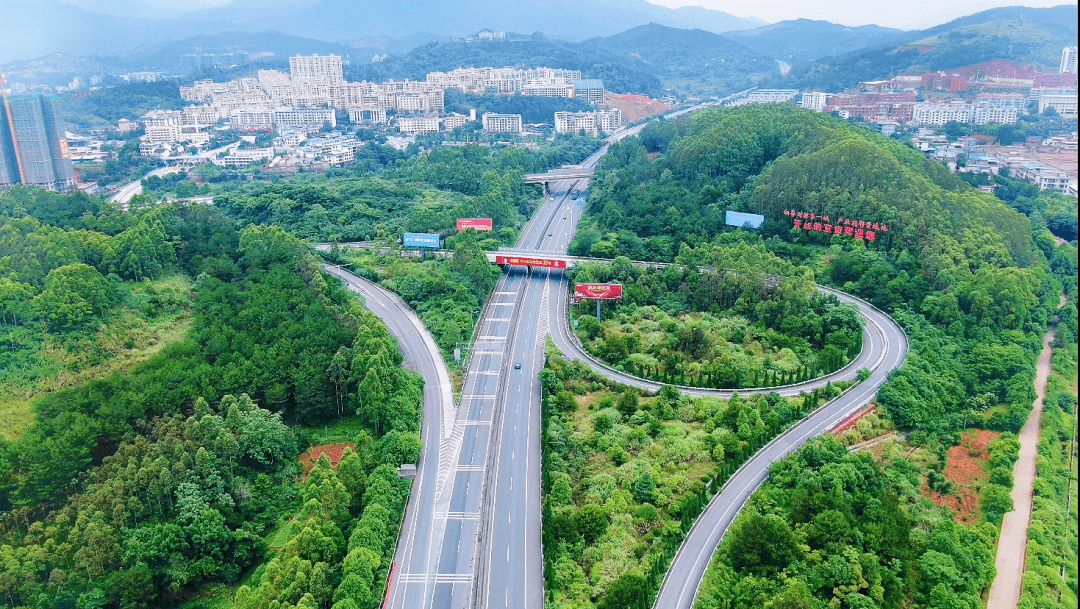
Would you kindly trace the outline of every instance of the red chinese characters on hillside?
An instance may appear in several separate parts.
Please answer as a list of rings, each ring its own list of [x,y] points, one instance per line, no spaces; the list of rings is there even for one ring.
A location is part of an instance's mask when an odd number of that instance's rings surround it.
[[[795,210],[784,210],[783,215],[792,218],[794,227],[802,230],[849,236],[870,241],[876,241],[878,234],[889,230],[886,224],[862,220],[858,220],[847,218],[836,218],[834,222],[828,215],[820,215],[809,212],[802,212]]]

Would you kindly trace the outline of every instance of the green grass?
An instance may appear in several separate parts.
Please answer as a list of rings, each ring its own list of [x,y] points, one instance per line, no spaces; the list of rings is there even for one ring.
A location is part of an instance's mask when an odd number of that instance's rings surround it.
[[[363,422],[361,416],[354,414],[347,414],[339,419],[324,425],[310,426],[302,426],[309,433],[313,445],[347,442],[355,442],[357,435],[362,430],[369,429]]]
[[[125,282],[118,286],[121,304],[106,313],[99,326],[71,332],[51,332],[31,326],[6,327],[7,331],[25,333],[20,341],[22,350],[17,364],[0,373],[0,437],[13,441],[33,422],[34,403],[40,396],[109,375],[129,371],[137,364],[150,358],[166,345],[183,339],[191,328],[192,319],[188,310],[192,283],[186,276],[176,274],[141,283]]]
[[[234,592],[234,587],[226,584],[215,583],[204,586],[195,597],[180,605],[180,609],[230,609],[234,606],[232,600]]]

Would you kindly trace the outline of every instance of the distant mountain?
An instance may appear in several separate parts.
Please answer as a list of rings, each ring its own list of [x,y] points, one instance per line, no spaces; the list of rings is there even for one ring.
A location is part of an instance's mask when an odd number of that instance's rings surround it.
[[[353,39],[341,40],[342,43],[352,47],[361,48],[374,48],[386,53],[398,55],[407,53],[417,47],[434,42],[441,42],[448,41],[447,37],[424,32],[418,32],[407,36],[397,37],[381,35],[365,36]]]
[[[723,36],[698,29],[678,29],[651,23],[609,37],[593,39],[583,42],[583,46],[594,48],[609,52],[626,60],[639,60],[645,63],[664,81],[667,87],[689,93],[695,88],[710,88],[714,90],[731,90],[743,83],[748,84],[760,77],[777,72],[778,67],[775,61]],[[688,81],[696,81],[691,86]]]
[[[52,0],[6,0],[0,25],[0,62],[31,58],[59,52],[80,54],[121,53],[142,45],[230,31],[277,31],[292,35],[325,40],[355,40],[370,36],[407,37],[425,31],[437,37],[464,37],[484,28],[523,32],[542,32],[550,38],[577,40],[610,35],[638,25],[655,22],[677,27],[697,27],[716,32],[756,27],[765,23],[758,19],[738,18],[723,12],[694,7],[671,9],[650,4],[645,0],[554,0],[542,3],[519,3],[500,0],[363,0],[318,0],[308,4],[269,8],[257,0],[237,0],[223,7],[193,11],[170,19],[144,19],[136,15],[115,16],[94,13]]]
[[[352,46],[285,34],[272,32],[224,32],[216,34],[193,36],[182,40],[157,43],[136,48],[111,58],[116,64],[133,69],[140,66],[149,66],[168,73],[183,73],[187,67],[183,60],[185,55],[196,53],[208,53],[219,54],[237,50],[247,51],[253,62],[271,62],[287,64],[289,56],[300,54],[337,54],[352,61],[367,63],[380,49],[369,47],[359,48]]]
[[[909,34],[905,31],[872,25],[850,27],[825,21],[798,19],[771,24],[754,29],[724,33],[725,36],[761,54],[782,60],[791,65],[812,61],[822,57],[838,55],[903,39]]]
[[[765,84],[797,88],[838,91],[855,86],[859,82],[881,78],[901,72],[943,70],[981,63],[995,59],[1006,59],[1022,65],[1036,63],[1047,71],[1056,71],[1062,47],[1077,45],[1077,5],[1066,5],[1049,8],[1007,7],[988,10],[921,31],[910,32],[902,38],[891,43],[797,65],[784,77],[774,77]]]

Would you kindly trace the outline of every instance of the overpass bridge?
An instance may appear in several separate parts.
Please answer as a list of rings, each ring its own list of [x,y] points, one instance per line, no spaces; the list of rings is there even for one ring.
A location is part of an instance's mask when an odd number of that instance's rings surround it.
[[[590,167],[578,166],[573,166],[556,169],[545,173],[527,174],[523,177],[526,184],[544,184],[545,197],[548,193],[548,183],[566,180],[576,180],[593,178],[594,173],[594,169]]]

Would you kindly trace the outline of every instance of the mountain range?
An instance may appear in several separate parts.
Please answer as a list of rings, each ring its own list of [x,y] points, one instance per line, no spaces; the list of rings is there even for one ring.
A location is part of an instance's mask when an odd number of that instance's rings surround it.
[[[724,12],[692,7],[670,9],[639,0],[554,0],[542,3],[510,3],[499,0],[367,0],[361,3],[348,0],[318,0],[312,3],[271,8],[258,0],[237,0],[221,7],[192,11],[173,18],[155,19],[129,15],[121,17],[88,11],[56,0],[4,0],[9,5],[0,24],[0,63],[57,53],[116,55],[144,45],[230,31],[276,31],[287,34],[331,41],[351,41],[368,37],[403,38],[424,31],[435,37],[464,37],[482,28],[529,33],[542,32],[549,37],[572,41],[611,35],[651,21],[677,28],[700,28],[714,33],[758,27],[766,23],[759,19],[735,17]]]

